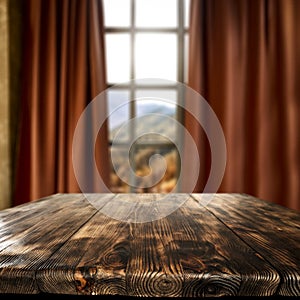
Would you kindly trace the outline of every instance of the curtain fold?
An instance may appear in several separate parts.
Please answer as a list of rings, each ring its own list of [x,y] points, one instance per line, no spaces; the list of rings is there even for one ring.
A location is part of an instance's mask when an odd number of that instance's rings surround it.
[[[12,204],[16,205],[58,192],[80,192],[74,173],[72,162],[72,148],[73,134],[78,120],[81,114],[90,101],[106,88],[106,76],[104,56],[103,15],[101,0],[63,0],[27,0],[24,6],[23,41],[22,82],[20,134],[17,163],[16,188]],[[98,159],[97,168],[104,182],[108,184],[109,175],[108,154],[107,125],[105,122],[100,131],[95,149],[95,155]],[[99,114],[106,114],[106,102],[102,101]]]
[[[247,193],[300,211],[300,125],[300,87],[299,83],[300,73],[300,40],[298,32],[300,27],[300,2],[296,0],[250,0],[191,0],[189,67],[188,84],[206,99],[218,117],[224,131],[227,147],[227,163],[224,177],[219,192],[238,192]],[[201,161],[201,170],[195,190],[200,193],[209,173],[210,157],[210,150],[201,128],[185,113],[185,126],[198,143]],[[197,112],[197,103],[188,103],[190,109]],[[195,158],[185,155],[186,163],[191,164],[190,160]]]

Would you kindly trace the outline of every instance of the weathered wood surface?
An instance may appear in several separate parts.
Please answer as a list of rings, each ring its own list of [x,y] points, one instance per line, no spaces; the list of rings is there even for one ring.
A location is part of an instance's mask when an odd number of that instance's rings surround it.
[[[272,295],[293,296],[300,296],[300,213],[244,194],[216,194],[208,203],[206,194],[196,194],[186,195],[187,201],[172,213],[163,218],[158,218],[166,207],[157,205],[164,195],[154,194],[90,194],[88,200],[82,194],[57,194],[31,203],[0,211],[0,294],[14,293],[33,294],[103,295],[178,297],[247,296],[268,296]],[[143,214],[150,214],[151,222],[137,222]],[[169,201],[178,201],[184,194],[174,194]],[[145,202],[153,203],[155,209],[148,210]],[[115,219],[102,212],[113,211]]]
[[[263,257],[280,275],[281,280],[276,292],[282,296],[289,296],[291,295],[300,296],[300,221],[299,212],[287,209],[284,209],[280,206],[262,201],[248,195],[230,194],[218,194],[214,199],[204,206],[217,218],[240,237],[243,241]],[[193,197],[198,200],[200,204],[205,202],[205,196],[197,195]]]

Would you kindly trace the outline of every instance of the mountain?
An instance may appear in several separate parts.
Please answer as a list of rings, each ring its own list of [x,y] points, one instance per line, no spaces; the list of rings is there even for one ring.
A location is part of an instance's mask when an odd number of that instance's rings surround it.
[[[147,132],[154,132],[158,135],[165,135],[171,138],[175,138],[175,130],[176,124],[175,120],[176,112],[176,106],[171,104],[160,101],[144,100],[146,101],[137,101],[136,110],[136,115],[134,127],[136,136],[138,136]],[[121,106],[110,115],[110,139],[112,140],[117,135],[119,141],[125,141],[128,139],[130,132],[130,128],[128,114],[128,107]],[[150,138],[145,138],[148,140]]]
[[[174,147],[167,148],[158,145],[164,143],[174,140],[178,140],[178,133],[176,117],[176,106],[160,101],[153,101],[147,100],[145,101],[138,101],[136,111],[138,116],[133,123],[128,122],[128,117],[126,118],[124,107],[115,111],[111,119],[112,121],[111,126],[110,137],[113,142],[111,150],[114,154],[114,161],[115,167],[122,176],[122,178],[129,178],[128,151],[129,153],[128,145],[121,146],[116,145],[116,143],[128,141],[131,128],[134,132],[137,139],[133,139],[137,144],[145,142],[154,144],[150,146],[140,146],[134,147],[134,151],[132,166],[134,166],[136,175],[141,176],[134,192],[170,192],[176,184],[177,180],[177,161],[178,153]],[[165,159],[167,168],[161,180],[156,184],[149,188],[144,188],[144,186],[149,186],[149,182],[155,182],[155,179],[162,168],[162,164],[156,164],[152,173],[149,168],[149,159],[155,154],[161,154]],[[131,192],[129,186],[120,179],[111,165],[111,190],[114,192]],[[151,172],[151,177],[147,176]],[[118,139],[113,140],[114,136]]]

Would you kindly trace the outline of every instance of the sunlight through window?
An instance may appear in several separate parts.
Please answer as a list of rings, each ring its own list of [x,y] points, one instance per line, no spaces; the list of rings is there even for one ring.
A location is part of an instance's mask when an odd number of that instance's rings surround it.
[[[189,0],[104,0],[105,39],[106,47],[107,78],[109,89],[107,96],[109,115],[109,126],[110,152],[117,160],[116,166],[111,166],[111,192],[169,192],[176,184],[178,167],[178,151],[173,141],[181,139],[176,126],[170,120],[176,120],[180,123],[182,119],[177,103],[183,101],[183,95],[180,95],[175,82],[186,82],[187,76]],[[161,154],[167,162],[166,176],[156,185],[148,189],[139,188],[139,184],[143,185],[143,178],[149,170],[149,158],[154,154]],[[139,182],[133,182],[128,171],[129,166],[126,162],[126,148],[131,137],[138,137],[131,147],[130,164],[136,175],[142,176]],[[124,126],[134,118],[148,120],[137,126]],[[151,134],[140,136],[146,126],[161,134]],[[137,80],[131,83],[130,79],[152,78],[150,82],[144,82],[142,87]],[[165,116],[160,123],[150,115],[154,113],[158,113]],[[115,167],[126,178],[126,183],[121,180],[116,173]],[[171,103],[165,103],[159,100],[165,98]],[[120,138],[115,142],[116,135]],[[163,136],[170,136],[169,140]]]

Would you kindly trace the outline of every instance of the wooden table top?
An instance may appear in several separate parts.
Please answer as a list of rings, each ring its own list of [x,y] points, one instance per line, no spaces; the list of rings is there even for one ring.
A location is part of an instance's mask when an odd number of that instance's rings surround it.
[[[185,297],[204,297],[233,295],[248,296],[256,295],[263,296],[273,295],[292,296],[300,296],[300,213],[277,205],[266,202],[245,194],[222,194],[218,193],[207,203],[205,194],[174,194],[170,197],[175,201],[184,195],[188,198],[179,208],[166,217],[149,222],[127,222],[110,217],[81,194],[57,194],[26,204],[0,211],[0,293],[37,294],[41,293],[75,295],[113,295],[136,296]],[[103,204],[119,199],[130,202],[140,198],[153,201],[159,200],[164,195],[154,194],[93,194],[95,204],[99,198]],[[138,203],[134,213],[147,214],[147,211],[139,211]],[[123,208],[118,204],[117,210]]]

